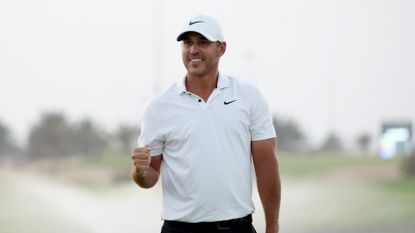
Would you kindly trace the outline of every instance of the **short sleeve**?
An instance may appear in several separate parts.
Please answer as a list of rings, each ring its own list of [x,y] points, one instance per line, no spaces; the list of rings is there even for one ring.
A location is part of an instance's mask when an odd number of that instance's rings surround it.
[[[251,106],[251,119],[250,132],[252,141],[256,141],[263,140],[276,137],[276,133],[273,124],[272,119],[272,115],[269,108],[268,104],[265,99],[260,92],[255,86],[253,96]]]
[[[150,154],[153,156],[160,155],[163,153],[164,145],[164,140],[158,124],[156,119],[151,109],[151,103],[144,108],[144,110],[141,121],[141,132],[138,138],[138,147],[142,147],[147,144],[151,149]]]

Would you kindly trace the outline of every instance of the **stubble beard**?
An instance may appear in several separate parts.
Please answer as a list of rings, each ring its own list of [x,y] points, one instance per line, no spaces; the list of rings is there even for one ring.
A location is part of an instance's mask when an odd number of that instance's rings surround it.
[[[188,74],[195,77],[201,78],[205,77],[212,72],[216,70],[215,69],[214,70],[215,64],[217,68],[217,64],[211,63],[206,63],[206,61],[203,62],[203,63],[195,65],[193,64],[188,63],[186,67]]]

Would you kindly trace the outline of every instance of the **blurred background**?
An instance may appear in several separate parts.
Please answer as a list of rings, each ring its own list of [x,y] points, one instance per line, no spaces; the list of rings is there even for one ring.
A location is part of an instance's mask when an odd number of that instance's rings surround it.
[[[220,67],[220,71],[257,85],[266,97],[272,110],[279,143],[278,150],[283,187],[281,214],[281,232],[295,233],[354,232],[415,232],[415,162],[413,128],[415,118],[415,2],[410,0],[314,0],[200,1],[132,0],[92,0],[56,1],[2,0],[0,7],[0,233],[68,232],[93,233],[128,232],[160,232],[161,185],[149,190],[138,189],[129,179],[130,155],[140,131],[140,117],[143,107],[148,100],[183,77],[185,73],[181,60],[180,45],[175,39],[182,26],[191,15],[202,13],[212,15],[222,23],[228,47]],[[263,232],[263,216],[260,202],[255,190],[254,200],[257,208],[254,219],[258,232]]]

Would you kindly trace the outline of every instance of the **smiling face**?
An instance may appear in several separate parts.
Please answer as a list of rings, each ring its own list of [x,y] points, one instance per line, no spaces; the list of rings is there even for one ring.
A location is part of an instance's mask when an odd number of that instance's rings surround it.
[[[220,58],[224,53],[226,49],[226,42],[213,42],[206,39],[205,37],[198,33],[192,32],[188,32],[184,37],[182,41],[182,58],[185,68],[187,69],[188,75],[198,77],[204,77],[209,74],[216,74],[218,67]]]

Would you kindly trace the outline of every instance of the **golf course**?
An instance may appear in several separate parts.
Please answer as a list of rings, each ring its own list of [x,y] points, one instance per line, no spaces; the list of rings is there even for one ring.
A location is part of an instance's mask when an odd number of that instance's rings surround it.
[[[161,203],[161,184],[149,190],[140,189],[128,179],[130,162],[128,157],[109,154],[94,158],[36,162],[17,165],[3,165],[0,170],[0,232],[5,233],[111,233],[115,232],[132,233],[146,233],[159,232],[162,223],[160,219]],[[415,178],[404,175],[401,170],[402,158],[383,160],[373,156],[362,156],[321,154],[305,155],[290,155],[280,154],[279,159],[283,190],[280,217],[280,228],[282,233],[315,233],[342,232],[363,233],[373,232],[380,233],[415,233]],[[254,215],[254,224],[258,232],[264,232],[262,207],[254,186],[254,201],[257,209]]]

